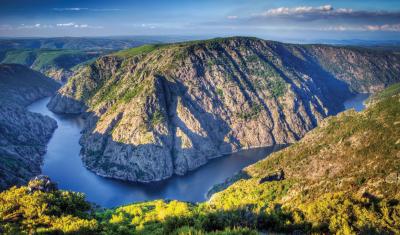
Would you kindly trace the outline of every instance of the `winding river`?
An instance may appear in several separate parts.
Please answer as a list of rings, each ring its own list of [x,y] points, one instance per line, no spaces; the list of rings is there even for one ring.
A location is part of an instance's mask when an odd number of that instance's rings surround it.
[[[88,200],[104,207],[113,207],[138,201],[142,201],[158,199],[172,199],[197,202],[206,200],[206,193],[212,186],[223,181],[241,169],[259,160],[264,158],[271,153],[281,148],[279,147],[270,147],[247,150],[236,153],[212,160],[204,166],[184,176],[176,176],[164,181],[147,184],[126,182],[100,177],[89,171],[83,165],[80,156],[80,149],[79,140],[84,124],[84,120],[80,117],[76,115],[60,115],[52,113],[46,106],[50,98],[46,98],[35,102],[28,107],[29,111],[40,113],[49,116],[57,121],[58,126],[51,139],[48,144],[47,152],[44,156],[44,163],[42,167],[43,174],[50,176],[53,180],[57,182],[60,189],[77,191],[85,193]],[[354,97],[346,102],[344,105],[346,109],[353,108],[358,111],[364,109],[363,102],[369,95],[362,94]]]

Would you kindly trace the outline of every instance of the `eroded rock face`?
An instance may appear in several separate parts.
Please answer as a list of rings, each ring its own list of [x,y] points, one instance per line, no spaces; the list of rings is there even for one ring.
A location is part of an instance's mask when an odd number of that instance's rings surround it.
[[[13,185],[24,185],[32,176],[40,174],[42,161],[42,157],[46,150],[46,145],[57,126],[56,121],[46,116],[40,114],[28,112],[24,106],[29,104],[38,99],[49,96],[55,92],[59,86],[57,83],[39,73],[20,65],[0,65],[0,189],[4,189]]]
[[[57,81],[61,83],[66,83],[71,76],[73,75],[73,71],[61,68],[51,68],[43,72],[45,75],[46,73],[46,76],[50,77]]]
[[[343,101],[354,91],[366,91],[368,87],[384,86],[399,78],[383,77],[371,81],[363,77],[375,75],[374,68],[366,68],[362,72],[352,73],[369,63],[386,63],[379,60],[391,60],[393,73],[400,73],[398,54],[382,58],[377,55],[339,48],[340,52],[331,63],[327,57],[320,56],[323,50],[335,51],[332,47],[290,45],[248,38],[230,38],[202,42],[178,44],[156,47],[152,51],[118,54],[102,57],[93,64],[79,71],[58,93],[51,101],[49,107],[57,112],[75,113],[87,108],[87,124],[80,142],[82,146],[83,161],[87,167],[102,176],[126,180],[147,182],[165,179],[174,174],[181,175],[206,163],[209,159],[246,148],[291,143],[297,140],[314,127],[324,118],[341,110]],[[359,60],[347,62],[346,50]],[[335,66],[343,63],[352,64],[348,66]]]

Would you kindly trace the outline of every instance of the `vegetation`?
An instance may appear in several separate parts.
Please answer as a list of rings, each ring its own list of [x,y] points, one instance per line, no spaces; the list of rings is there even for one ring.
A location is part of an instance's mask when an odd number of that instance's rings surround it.
[[[61,191],[28,193],[26,187],[12,188],[0,194],[0,231],[5,234],[26,233],[60,233],[111,234],[256,234],[261,231],[288,232],[354,234],[400,234],[400,227],[399,152],[400,148],[398,127],[400,118],[399,92],[394,92],[395,87],[391,87],[376,97],[375,103],[366,110],[360,113],[349,111],[328,119],[323,125],[310,133],[301,141],[243,170],[240,177],[236,177],[232,185],[220,192],[214,194],[208,202],[196,204],[184,202],[159,200],[132,204],[112,209],[95,209],[83,199],[83,194]],[[282,168],[286,174],[284,179],[274,180],[270,177],[278,168]]]
[[[150,45],[145,45],[137,47],[124,50],[116,52],[114,55],[121,57],[131,57],[143,54],[146,54],[151,52],[157,49],[162,47],[162,45],[160,44],[148,44]]]
[[[245,112],[237,113],[237,117],[243,120],[245,120],[247,121],[252,119],[258,116],[258,115],[263,109],[262,105],[260,104],[254,104],[250,109],[250,110]]]
[[[14,187],[4,192],[0,193],[0,233],[5,234],[18,234],[55,233],[75,233],[96,232],[98,228],[98,222],[90,216],[89,210],[91,209],[91,205],[85,201],[83,194],[63,191],[46,192],[37,191],[31,194],[26,186],[18,188]]]
[[[373,95],[368,99],[368,102],[372,102],[381,100],[385,98],[388,98],[392,96],[400,93],[400,83],[397,83],[390,86],[383,91]]]
[[[156,126],[164,121],[164,117],[163,113],[159,110],[156,110],[155,112],[150,115],[150,120],[149,120],[151,128],[152,129]]]
[[[60,69],[70,69],[79,64],[98,57],[102,52],[88,52],[76,50],[47,49],[19,49],[15,50],[10,50],[5,52],[4,57],[1,63],[10,63],[21,64],[32,68],[38,71],[43,71],[47,70],[51,68]]]
[[[268,80],[267,88],[268,90],[271,94],[271,96],[277,98],[285,95],[287,87],[286,88],[286,83],[280,78],[276,79],[273,80],[269,81]]]

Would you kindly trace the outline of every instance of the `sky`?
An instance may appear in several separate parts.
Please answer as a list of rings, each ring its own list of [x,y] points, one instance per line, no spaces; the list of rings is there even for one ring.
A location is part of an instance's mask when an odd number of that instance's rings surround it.
[[[255,36],[268,39],[294,39],[307,40],[330,39],[338,40],[349,39],[378,40],[389,40],[400,39],[400,0],[342,0],[332,1],[310,0],[139,0],[24,0],[0,0],[0,37],[45,37],[78,36],[166,35],[201,36]]]

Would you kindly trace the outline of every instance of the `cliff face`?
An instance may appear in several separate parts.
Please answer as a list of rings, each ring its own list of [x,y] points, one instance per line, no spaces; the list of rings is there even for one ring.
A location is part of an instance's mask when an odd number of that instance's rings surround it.
[[[353,92],[372,91],[385,86],[399,78],[391,75],[400,74],[400,57],[393,54],[385,55],[375,52],[325,46],[304,46],[285,44],[249,38],[227,38],[207,41],[155,46],[145,46],[102,57],[93,64],[78,71],[50,102],[49,108],[56,112],[77,113],[88,111],[87,126],[81,139],[83,160],[87,167],[102,176],[134,181],[153,181],[168,178],[174,173],[181,175],[206,163],[209,159],[244,148],[290,143],[294,142],[314,127],[324,118],[341,110],[343,100]],[[386,68],[391,71],[382,73]]]
[[[49,117],[34,113],[29,112],[23,107],[36,100],[53,94],[58,89],[59,85],[55,82],[39,73],[21,65],[10,64],[0,66],[0,189],[15,185],[21,185],[26,183],[31,177],[40,173],[40,168],[42,161],[42,155],[45,153],[46,145],[57,125],[55,121]]]

